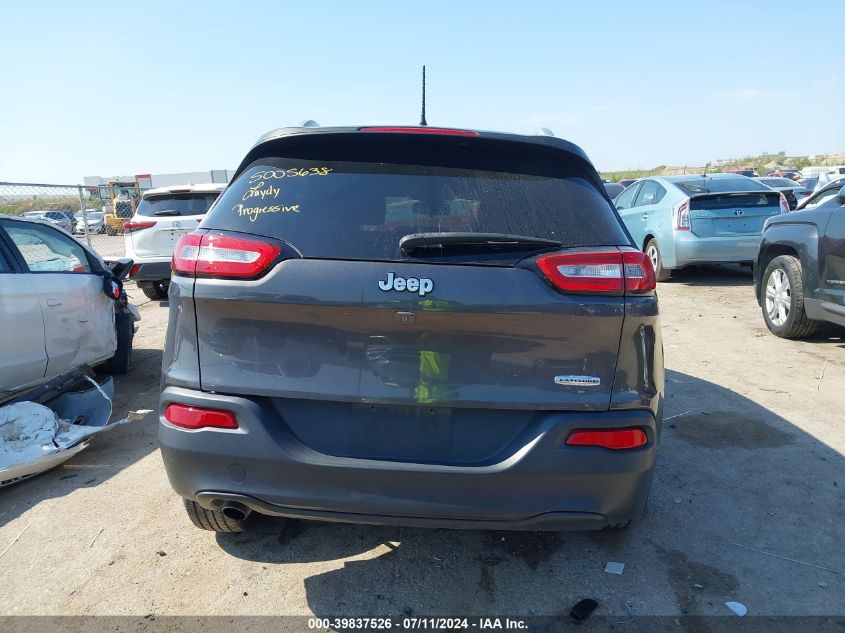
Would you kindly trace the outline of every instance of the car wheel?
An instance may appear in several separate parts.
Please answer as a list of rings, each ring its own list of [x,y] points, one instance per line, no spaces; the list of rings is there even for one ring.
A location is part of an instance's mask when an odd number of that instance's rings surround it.
[[[235,533],[244,532],[248,526],[248,518],[244,520],[240,520],[228,517],[222,511],[207,510],[194,501],[187,499],[183,499],[186,511],[190,519],[195,526],[201,529],[223,533]]]
[[[110,373],[117,374],[127,373],[131,368],[133,340],[134,338],[134,322],[130,314],[125,312],[117,312],[115,315],[115,324],[117,343],[116,351],[113,357],[108,361],[107,368]]]
[[[151,300],[159,300],[166,299],[168,294],[169,282],[154,282],[152,285],[142,288],[143,293]]]
[[[762,308],[763,316],[767,326],[772,333],[783,338],[800,338],[810,335],[816,328],[817,322],[807,317],[804,307],[804,293],[801,263],[795,256],[777,256],[768,265],[762,278],[762,291],[763,295]]]
[[[645,252],[651,261],[653,268],[654,268],[656,281],[661,282],[668,281],[671,275],[671,269],[664,268],[662,264],[662,259],[657,241],[653,237],[646,243]]]

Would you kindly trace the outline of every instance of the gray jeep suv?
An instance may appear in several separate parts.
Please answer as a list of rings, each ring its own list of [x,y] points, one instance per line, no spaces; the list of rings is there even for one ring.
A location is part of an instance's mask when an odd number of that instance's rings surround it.
[[[194,233],[180,237],[174,252],[159,434],[167,475],[197,527],[226,532],[243,531],[250,513],[344,522],[491,529],[596,529],[627,526],[647,500],[660,438],[664,376],[654,272],[647,257],[634,246],[583,150],[562,139],[425,127],[289,128],[268,133],[248,152],[231,182]]]

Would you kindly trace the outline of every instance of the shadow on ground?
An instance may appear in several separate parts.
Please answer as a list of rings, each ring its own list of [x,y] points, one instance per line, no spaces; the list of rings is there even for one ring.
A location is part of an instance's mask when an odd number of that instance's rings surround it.
[[[815,333],[808,337],[802,339],[803,342],[817,344],[825,344],[835,346],[845,350],[845,327],[830,323],[820,322]]]
[[[0,489],[0,526],[4,525],[44,500],[66,495],[81,487],[95,487],[144,457],[157,448],[157,415],[149,414],[144,420],[120,426],[97,435],[92,439],[89,447],[59,467],[18,483]],[[147,409],[158,410],[159,385],[162,349],[134,349],[133,354],[133,367],[126,375],[115,375],[115,391],[111,420],[125,418],[130,410]]]
[[[665,423],[661,454],[648,510],[639,523],[624,533],[533,533],[431,530],[261,519],[252,533],[217,536],[220,547],[234,557],[278,565],[320,562],[320,572],[305,579],[308,605],[316,616],[401,614],[564,615],[580,599],[590,597],[600,601],[599,613],[727,615],[723,602],[740,599],[758,614],[845,614],[845,577],[746,549],[751,548],[845,571],[841,534],[845,513],[841,501],[845,461],[838,452],[751,400],[709,382],[668,371],[666,417],[684,413]],[[625,562],[624,575],[616,576],[603,572],[607,561]]]
[[[691,266],[673,271],[669,281],[662,283],[681,284],[691,286],[726,287],[746,286],[753,287],[753,276],[751,267],[732,264],[708,265]],[[754,292],[750,290],[752,297]]]

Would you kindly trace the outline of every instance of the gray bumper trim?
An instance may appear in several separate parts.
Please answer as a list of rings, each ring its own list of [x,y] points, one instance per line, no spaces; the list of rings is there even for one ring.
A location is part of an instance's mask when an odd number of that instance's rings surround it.
[[[461,529],[518,530],[534,531],[539,530],[598,530],[608,526],[604,515],[593,513],[561,512],[551,512],[515,520],[433,517],[390,516],[323,511],[286,507],[272,504],[250,496],[229,493],[205,491],[196,494],[196,501],[203,507],[210,510],[218,510],[226,502],[240,503],[261,514],[289,518],[360,524]]]

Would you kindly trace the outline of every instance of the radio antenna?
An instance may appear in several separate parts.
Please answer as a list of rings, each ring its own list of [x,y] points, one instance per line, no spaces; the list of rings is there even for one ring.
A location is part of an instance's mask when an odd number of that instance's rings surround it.
[[[425,113],[426,109],[426,74],[425,65],[423,65],[422,70],[422,104],[421,117],[419,125],[422,126],[427,126],[426,115]]]

